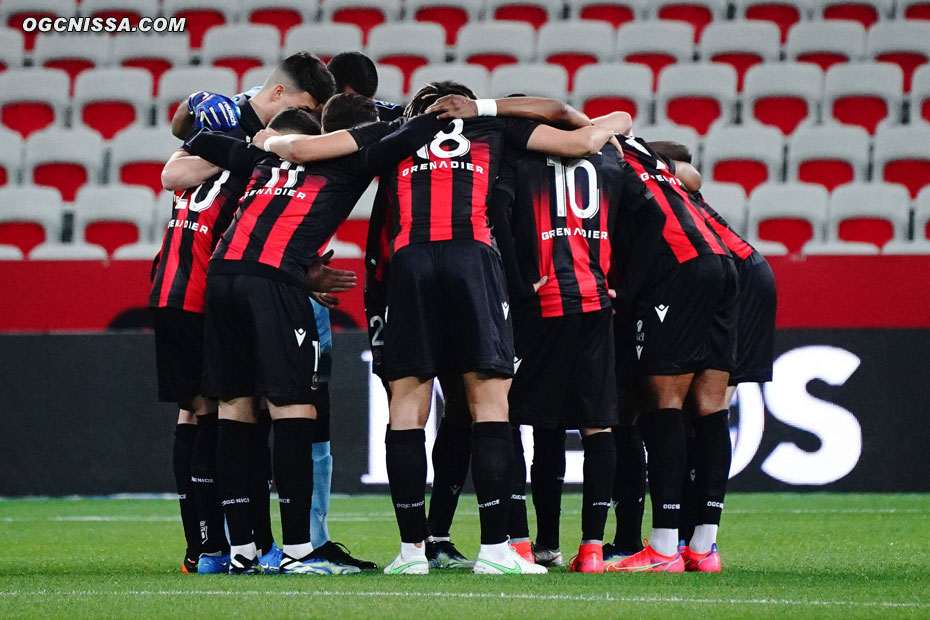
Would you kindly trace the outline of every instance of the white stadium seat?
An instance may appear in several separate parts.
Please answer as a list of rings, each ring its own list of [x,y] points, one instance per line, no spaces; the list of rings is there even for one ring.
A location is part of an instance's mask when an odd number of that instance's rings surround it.
[[[579,69],[576,75],[573,92],[573,101],[576,106],[590,116],[595,117],[614,110],[619,109],[629,112],[637,123],[647,122],[652,117],[653,78],[650,70],[646,66],[630,63],[588,65]]]
[[[458,61],[479,64],[492,71],[501,64],[510,63],[529,62],[535,58],[536,42],[536,34],[531,25],[519,22],[472,22],[467,24],[460,30],[456,47],[456,57]]]
[[[231,96],[237,92],[237,77],[235,72],[228,68],[206,67],[185,67],[168,70],[161,76],[158,94],[156,98],[156,117],[159,122],[170,121],[173,110],[173,106],[179,102],[183,105],[190,94],[202,90],[219,93]]]
[[[656,120],[663,122],[669,121],[694,127],[702,136],[712,126],[729,124],[733,120],[735,113],[737,78],[736,70],[732,66],[712,63],[700,63],[692,65],[678,65],[667,67],[660,75],[656,104]]]
[[[704,181],[700,191],[706,202],[726,220],[730,227],[743,237],[745,233],[747,216],[747,196],[741,185],[730,183],[719,183],[711,181]]]
[[[868,172],[870,140],[867,131],[858,127],[831,124],[803,128],[794,133],[788,140],[787,180],[821,184],[829,190],[852,181],[864,181]]]
[[[786,63],[769,63],[753,66],[746,73],[743,91],[743,123],[754,122],[777,127],[786,135],[790,135],[801,127],[816,123],[823,94],[824,75],[819,67],[811,63],[784,62]]]
[[[411,92],[414,92],[426,83],[443,80],[452,80],[468,86],[479,97],[486,97],[490,91],[490,74],[483,66],[471,64],[440,64],[427,65],[416,70],[411,78]]]
[[[53,128],[44,130],[31,135],[25,144],[24,171],[24,180],[39,185],[44,185],[57,188],[66,202],[72,200],[78,188],[85,184],[98,184],[102,181],[103,159],[103,142],[96,132],[81,127],[68,130]]]
[[[564,101],[567,97],[568,75],[564,68],[559,66],[543,64],[521,64],[517,65],[507,65],[497,69],[492,73],[491,84],[491,97],[501,97],[516,93],[533,96],[542,96]]]
[[[327,61],[338,53],[352,51],[361,51],[363,47],[363,38],[361,29],[357,26],[351,24],[333,23],[310,23],[297,26],[289,31],[286,37],[282,56],[286,57],[298,52],[307,51],[313,53]]]
[[[759,235],[761,225],[765,223],[775,223],[778,227],[767,231],[767,236],[775,237],[766,241],[780,244],[789,252],[803,251],[807,244],[814,245],[823,241],[828,211],[828,194],[822,186],[801,183],[783,184],[768,183],[756,189],[750,197],[748,207],[747,241],[757,247],[762,240]],[[810,238],[806,230],[798,230],[793,222],[798,220],[806,222],[810,229]]]
[[[72,124],[80,123],[98,132],[105,139],[109,139],[126,127],[132,125],[148,124],[150,110],[152,103],[152,78],[149,72],[136,68],[105,68],[88,70],[79,75],[76,81],[72,107],[73,113]]]
[[[703,176],[718,182],[738,183],[750,194],[756,186],[769,182],[781,182],[784,157],[784,137],[776,128],[760,126],[732,126],[715,128],[704,138],[704,149],[702,159]]]

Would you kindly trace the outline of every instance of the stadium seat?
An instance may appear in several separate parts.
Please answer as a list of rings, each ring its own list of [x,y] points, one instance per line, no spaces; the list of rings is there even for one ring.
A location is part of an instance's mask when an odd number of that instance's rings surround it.
[[[897,0],[898,19],[914,20],[930,20],[930,0]]]
[[[85,187],[78,194],[74,204],[74,242],[87,243],[103,247],[108,255],[112,255],[117,248],[139,242],[145,242],[151,240],[153,194],[147,189],[140,187],[115,186]]]
[[[214,27],[234,22],[237,17],[236,11],[238,3],[225,0],[163,0],[163,7],[162,12],[165,17],[185,17],[185,30],[189,37],[189,45],[191,49],[197,50],[201,48],[206,33]]]
[[[301,51],[310,51],[320,57],[325,63],[337,54],[346,51],[363,50],[363,36],[360,28],[352,24],[328,23],[314,23],[297,26],[291,29],[286,36],[282,57],[286,57]]]
[[[555,20],[561,18],[564,5],[563,0],[487,0],[486,19],[490,19],[506,21],[522,21],[530,24],[537,30],[550,19]]]
[[[363,40],[367,44],[369,34],[371,29],[383,23],[396,21],[400,17],[401,7],[401,0],[322,0],[323,22],[349,23],[357,26],[363,31]]]
[[[113,63],[122,67],[144,69],[151,74],[153,82],[152,96],[157,96],[161,76],[169,69],[189,64],[190,54],[187,35],[183,33],[122,33],[114,36],[112,55]]]
[[[63,124],[68,102],[69,80],[65,72],[55,69],[11,69],[0,74],[0,121],[7,127],[20,133],[23,137],[27,137],[34,132],[56,124]]]
[[[420,22],[430,22],[439,24],[444,28],[446,35],[446,45],[450,47],[455,45],[459,30],[470,21],[476,21],[479,17],[484,4],[483,0],[405,0],[405,10],[407,18]]]
[[[478,65],[468,64],[448,64],[438,63],[419,68],[413,74],[411,81],[411,92],[414,92],[427,83],[442,80],[452,80],[468,86],[478,97],[487,97],[490,90],[490,73],[484,68]]]
[[[658,121],[669,120],[678,124],[692,126],[703,136],[715,124],[727,124],[732,120],[735,109],[737,74],[734,68],[725,64],[709,64],[677,65],[668,67],[661,72],[657,94],[656,116]]]
[[[161,172],[164,164],[176,149],[180,148],[182,143],[171,135],[164,127],[133,128],[120,133],[111,143],[110,172],[109,179],[111,183],[118,182],[128,185],[139,185],[147,188],[156,193],[162,191]]]
[[[774,24],[758,21],[742,21],[712,23],[705,28],[698,47],[699,55],[702,61],[729,64],[737,70],[738,79],[737,86],[738,91],[742,91],[746,71],[755,65],[765,62],[775,62],[779,60],[780,53],[779,30]]]
[[[780,29],[780,40],[783,44],[787,40],[788,33],[793,26],[807,16],[807,2],[795,0],[735,0],[735,13],[736,19],[740,19],[764,21],[775,24]]]
[[[799,183],[787,184],[778,184],[768,183],[756,189],[749,198],[748,211],[747,240],[755,246],[760,241],[780,244],[788,252],[794,254],[802,251],[806,244],[813,242],[812,246],[823,241],[828,208],[828,193],[822,186]]]
[[[19,134],[13,131],[0,126],[0,187],[18,184],[23,155],[23,140]]]
[[[23,33],[24,37],[24,51],[33,51],[35,40],[39,33],[36,29],[31,32],[23,32],[22,27],[23,21],[28,18],[49,18],[73,16],[76,12],[76,0],[3,0],[0,4],[0,24]]]
[[[930,58],[930,21],[926,22],[916,21],[888,21],[875,24],[869,31],[867,38],[867,57],[875,61],[896,63],[904,73],[904,92],[910,92],[913,74],[916,68],[927,63]]]
[[[110,257],[114,260],[140,260],[153,261],[161,250],[162,244],[159,242],[140,242],[132,244],[126,245],[116,248]]]
[[[491,71],[502,65],[532,61],[535,55],[535,32],[529,24],[516,22],[481,22],[466,24],[459,32],[456,54],[458,61],[481,65]]]
[[[923,187],[930,185],[930,127],[921,125],[910,127],[892,127],[881,129],[875,137],[874,154],[874,168],[873,179],[903,185],[909,190],[912,197],[916,197]]]
[[[358,200],[346,220],[341,223],[336,233],[341,245],[333,248],[336,253],[349,251],[355,253],[366,247],[370,216],[378,185],[377,179],[372,181]],[[340,247],[344,244],[354,247]]]
[[[787,63],[769,63],[752,67],[747,71],[743,91],[743,122],[753,121],[779,128],[787,137],[801,126],[816,122],[818,106],[822,99],[824,77],[822,71],[815,65],[808,63]]]
[[[604,21],[617,28],[626,23],[645,17],[646,9],[648,2],[644,0],[568,0],[570,18],[575,19]]]
[[[219,26],[211,29],[204,37],[201,53],[202,64],[232,69],[240,79],[247,70],[259,66],[276,64],[280,58],[279,32],[272,26],[264,25],[246,25]]]
[[[654,79],[653,90],[657,87],[660,73],[665,67],[677,63],[687,63],[692,60],[694,52],[692,27],[688,24],[672,21],[656,21],[652,22],[635,22],[622,26],[618,31],[618,39],[616,53],[618,60],[626,62],[644,64],[652,70]]]
[[[831,67],[826,74],[824,92],[824,121],[832,118],[842,123],[861,126],[873,134],[880,125],[900,122],[903,98],[903,73],[899,66],[888,63],[849,63]]]
[[[930,63],[919,68],[914,72],[910,96],[910,121],[913,123],[921,120],[930,123]]]
[[[649,4],[652,15],[662,20],[670,20],[688,22],[694,27],[694,43],[698,42],[704,28],[713,21],[725,19],[728,7],[727,0],[653,0]]]
[[[35,247],[44,242],[58,242],[61,237],[63,216],[61,198],[58,192],[52,188],[32,187],[0,188],[0,244],[16,246],[24,256]]]
[[[647,67],[636,64],[596,64],[582,67],[576,75],[573,93],[573,104],[592,118],[606,114],[616,110],[622,110],[630,113],[636,123],[648,122],[651,118],[652,89],[653,77],[651,72]]]
[[[815,18],[827,20],[841,20],[856,21],[862,24],[865,28],[869,28],[878,21],[890,17],[895,0],[813,0],[814,6],[813,14]]]
[[[254,87],[261,87],[277,66],[275,65],[265,65],[254,67],[245,72],[239,82],[238,92],[245,92]]]
[[[642,137],[650,141],[671,141],[680,143],[688,147],[692,154],[694,164],[698,165],[700,159],[700,155],[699,151],[701,143],[700,137],[696,131],[690,127],[678,125],[667,122],[639,127],[634,127],[634,133],[638,136]]]
[[[73,201],[78,189],[85,184],[96,184],[100,183],[103,160],[103,146],[102,141],[96,132],[83,128],[65,129],[51,128],[32,134],[25,143],[24,170],[25,180],[36,185],[53,187],[58,190],[65,201]]]
[[[704,176],[717,182],[735,183],[741,185],[748,194],[764,182],[780,182],[784,156],[784,138],[776,128],[760,126],[731,126],[714,128],[705,136],[702,163]]]
[[[581,21],[559,22],[554,21],[546,24],[539,30],[538,45],[538,58],[542,61],[564,67],[569,74],[569,90],[573,89],[572,85],[576,71],[585,65],[612,60],[613,58],[616,34],[609,24],[592,21]]]
[[[23,33],[16,30],[8,29],[0,26],[0,72],[12,68],[17,68],[22,67],[25,59],[24,48],[25,45]]]
[[[78,242],[64,243],[48,242],[36,246],[28,255],[29,260],[79,260],[83,261],[92,260],[107,260],[107,253],[105,249],[97,245]]]
[[[23,252],[18,247],[10,245],[0,245],[0,260],[22,260],[24,256]]]
[[[505,96],[512,93],[520,93],[533,96],[542,96],[564,101],[567,97],[568,75],[564,68],[556,65],[538,64],[520,64],[503,66],[492,72],[490,96],[495,98]]]
[[[884,245],[881,251],[885,254],[930,254],[930,188],[925,188],[918,195],[914,203],[914,225],[913,240],[893,240]]]
[[[873,245],[877,249],[882,248],[891,240],[906,241],[910,222],[910,198],[906,189],[897,185],[878,183],[851,183],[838,188],[831,195],[829,206],[829,216],[827,230],[827,242],[866,243]]]
[[[702,184],[701,193],[707,203],[724,218],[732,229],[742,236],[745,234],[745,230],[747,217],[746,212],[746,205],[747,199],[746,194],[741,185],[732,183],[722,183],[707,181]]]
[[[156,118],[159,122],[170,121],[178,106],[184,103],[191,93],[201,90],[221,93],[230,96],[237,91],[237,76],[232,69],[212,67],[184,67],[170,69],[162,75],[156,99]]]
[[[445,58],[445,34],[442,27],[433,23],[388,23],[373,28],[369,35],[367,53],[378,64],[397,66],[404,74],[404,93],[409,90],[411,76],[416,69],[427,64],[443,62]]]
[[[89,69],[107,64],[111,54],[112,38],[105,34],[70,33],[66,34],[49,33],[40,35],[37,39],[32,57],[34,66],[63,70],[69,75],[71,82],[71,92],[73,92],[75,78],[82,72]]]
[[[861,60],[865,57],[866,41],[866,30],[861,24],[850,21],[829,21],[825,22],[803,22],[796,25],[790,30],[785,46],[786,60],[791,61],[815,63],[825,71],[834,64]]]
[[[403,91],[404,79],[402,71],[394,65],[376,65],[379,81],[376,96],[380,100],[398,104],[407,100]]]
[[[819,184],[832,192],[836,187],[855,181],[866,181],[869,162],[869,135],[863,128],[832,124],[802,128],[790,136],[788,143],[788,155],[787,180]]]
[[[317,2],[308,2],[304,0],[240,0],[241,17],[244,21],[252,24],[273,26],[279,30],[281,43],[284,43],[289,32],[294,28],[306,22],[311,22],[315,20],[319,11],[319,6]]]
[[[73,103],[74,124],[79,119],[86,126],[98,132],[105,140],[109,140],[118,132],[133,124],[140,124],[147,121],[151,104],[152,76],[144,69],[122,68],[91,69],[79,75],[76,82]]]
[[[81,16],[91,17],[124,19],[128,17],[133,25],[137,25],[141,17],[154,17],[158,15],[160,2],[156,0],[133,0],[130,4],[123,0],[80,0],[78,11]]]

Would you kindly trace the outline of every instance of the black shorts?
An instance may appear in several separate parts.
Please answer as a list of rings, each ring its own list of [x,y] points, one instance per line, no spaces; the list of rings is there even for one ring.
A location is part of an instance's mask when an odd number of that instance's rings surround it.
[[[737,263],[737,271],[739,278],[739,314],[737,330],[737,343],[736,368],[730,377],[729,385],[737,385],[743,382],[766,382],[772,379],[774,352],[774,338],[777,297],[774,274],[768,262],[756,251],[746,259]]]
[[[214,274],[207,278],[203,391],[206,395],[224,401],[247,396],[263,396],[273,405],[308,404],[318,405],[319,399],[320,343],[313,309],[305,291],[296,285],[252,275],[236,274]]]
[[[384,351],[385,375],[388,381],[410,376],[424,377],[478,372],[497,377],[513,377],[513,341],[509,306],[499,256],[489,246],[474,240],[453,240],[412,244],[399,250],[392,258],[388,283]]]
[[[636,371],[639,376],[687,374],[709,369],[731,372],[735,367],[739,300],[737,275],[733,260],[729,256],[706,255],[678,264],[657,264],[649,276],[635,302],[627,344],[636,356]]]
[[[159,400],[163,402],[176,402],[181,409],[193,410],[193,399],[201,393],[201,384],[203,368],[204,342],[204,314],[167,307],[153,309],[155,334],[156,358]]]
[[[370,348],[372,356],[372,373],[385,381],[383,352],[384,346],[384,330],[385,326],[384,317],[387,293],[385,283],[366,276],[364,295],[364,303],[367,322]]]
[[[515,373],[509,396],[511,423],[544,428],[606,428],[618,424],[612,309],[549,318],[519,317],[515,322]]]

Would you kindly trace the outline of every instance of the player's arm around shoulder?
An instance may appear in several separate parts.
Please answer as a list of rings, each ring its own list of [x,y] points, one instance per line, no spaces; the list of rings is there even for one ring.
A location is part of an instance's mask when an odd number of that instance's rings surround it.
[[[294,163],[304,163],[331,159],[346,156],[356,152],[368,143],[360,144],[353,133],[348,130],[341,130],[321,135],[312,135],[294,134],[282,136],[273,130],[265,129],[254,135],[252,143],[256,146]]]
[[[197,156],[192,155],[182,149],[173,153],[163,168],[161,175],[161,181],[164,188],[170,191],[178,191],[199,185],[220,171],[219,167]]]
[[[547,125],[539,125],[530,136],[526,148],[533,151],[543,152],[564,157],[584,157],[596,153],[609,141],[614,137],[614,132],[608,127],[592,125],[570,131],[561,130]]]

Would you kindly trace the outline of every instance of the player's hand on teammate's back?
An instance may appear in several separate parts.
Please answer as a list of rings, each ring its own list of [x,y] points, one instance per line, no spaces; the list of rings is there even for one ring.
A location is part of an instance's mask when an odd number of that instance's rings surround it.
[[[336,296],[326,293],[311,292],[310,296],[320,305],[328,309],[332,309],[339,305],[339,300]]]
[[[478,115],[478,108],[475,100],[469,98],[461,95],[447,95],[439,99],[426,109],[425,113],[439,113],[438,119],[465,119],[476,118]]]
[[[313,292],[322,293],[339,293],[349,291],[357,285],[357,276],[353,271],[330,268],[328,265],[334,253],[330,250],[317,261],[307,270],[305,282]]]
[[[200,129],[206,128],[217,131],[228,131],[238,126],[239,110],[232,99],[216,93],[208,93],[205,97],[194,106],[195,128]],[[189,98],[189,106],[192,104]]]
[[[252,137],[251,145],[264,150],[269,150],[265,148],[265,144],[268,138],[281,135],[278,132],[272,129],[265,128],[261,130]]]

